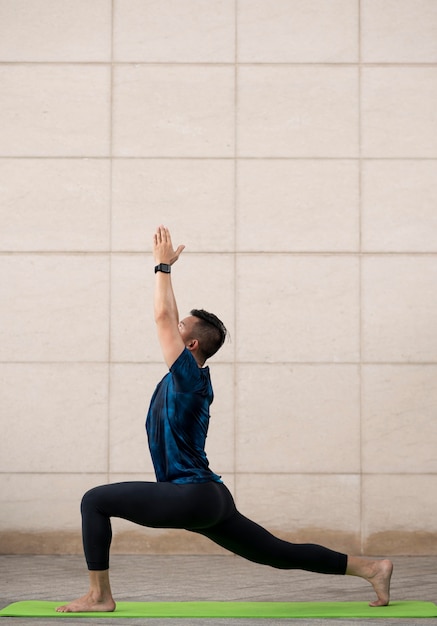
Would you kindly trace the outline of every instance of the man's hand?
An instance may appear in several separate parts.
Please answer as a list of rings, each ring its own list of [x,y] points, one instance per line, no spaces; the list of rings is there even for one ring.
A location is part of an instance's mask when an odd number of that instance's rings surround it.
[[[174,264],[178,259],[185,247],[185,245],[179,245],[177,249],[174,250],[169,229],[161,225],[157,229],[154,235],[154,254],[155,262],[158,264],[162,263],[170,265]]]

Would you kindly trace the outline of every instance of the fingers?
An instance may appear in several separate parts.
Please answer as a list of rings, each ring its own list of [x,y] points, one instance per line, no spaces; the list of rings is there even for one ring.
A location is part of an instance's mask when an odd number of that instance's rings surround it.
[[[171,245],[171,237],[169,229],[162,225],[160,225],[157,229],[155,235],[154,240],[155,238],[155,242],[160,243],[167,244]]]
[[[154,236],[155,240],[159,242],[164,242],[167,240],[167,236],[169,236],[169,231],[164,226],[160,225],[159,227],[158,225],[156,232]]]
[[[164,261],[173,264],[177,260],[184,249],[186,245],[179,245],[176,250],[174,250],[169,229],[162,225],[158,226],[154,235],[154,245],[155,251],[159,249],[163,252],[168,259],[169,260]]]

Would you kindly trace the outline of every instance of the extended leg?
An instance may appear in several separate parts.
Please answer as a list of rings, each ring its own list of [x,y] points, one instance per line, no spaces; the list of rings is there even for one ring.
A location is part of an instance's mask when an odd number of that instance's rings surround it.
[[[393,568],[392,563],[388,560],[374,560],[346,555],[315,544],[296,544],[284,541],[275,537],[265,529],[235,511],[231,517],[214,527],[199,532],[225,548],[249,560],[281,569],[299,569],[327,574],[344,574],[358,576],[371,583],[378,598],[369,604],[372,606],[383,606],[389,603],[390,582]]]
[[[281,569],[299,569],[327,574],[345,574],[347,563],[346,555],[315,544],[296,544],[279,539],[262,527],[235,511],[233,515],[221,523],[211,528],[199,530],[199,532],[223,547],[251,561]]]

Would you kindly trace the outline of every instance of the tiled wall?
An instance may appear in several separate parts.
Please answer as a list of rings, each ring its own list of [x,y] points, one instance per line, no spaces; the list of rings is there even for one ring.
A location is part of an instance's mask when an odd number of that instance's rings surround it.
[[[370,553],[437,553],[437,2],[431,0],[43,0],[0,0],[0,381],[1,419],[0,456],[0,547],[2,551],[80,551],[80,497],[87,488],[108,481],[153,477],[144,434],[144,418],[155,383],[165,372],[152,321],[153,268],[151,238],[157,223],[170,225],[176,242],[188,246],[174,270],[174,285],[183,315],[194,306],[214,310],[228,325],[232,339],[211,364],[216,393],[208,449],[212,467],[226,478],[241,511],[285,537],[317,541],[347,551]],[[208,551],[215,548],[186,533],[141,529],[116,521],[115,551]]]

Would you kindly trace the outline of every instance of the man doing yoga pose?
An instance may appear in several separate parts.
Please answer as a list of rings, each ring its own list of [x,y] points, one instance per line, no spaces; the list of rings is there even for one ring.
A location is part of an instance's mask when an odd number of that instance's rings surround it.
[[[114,611],[116,605],[112,595],[109,579],[109,552],[112,535],[110,517],[119,517],[147,527],[184,529],[201,534],[234,553],[254,562],[282,569],[300,569],[319,573],[358,576],[370,582],[377,596],[370,606],[388,605],[392,563],[388,560],[376,560],[350,556],[313,544],[296,544],[280,540],[239,512],[230,493],[219,477],[210,470],[204,449],[209,420],[209,409],[213,396],[209,370],[204,363],[223,345],[227,329],[215,315],[195,308],[186,319],[180,320],[171,280],[171,268],[184,250],[183,244],[174,250],[168,228],[159,226],[154,236],[154,249],[156,281],[154,303],[155,319],[159,341],[169,371],[158,385],[152,397],[146,423],[150,451],[158,482],[124,482],[97,487],[85,493],[81,505],[83,542],[91,586],[85,596],[57,608],[58,612]]]

